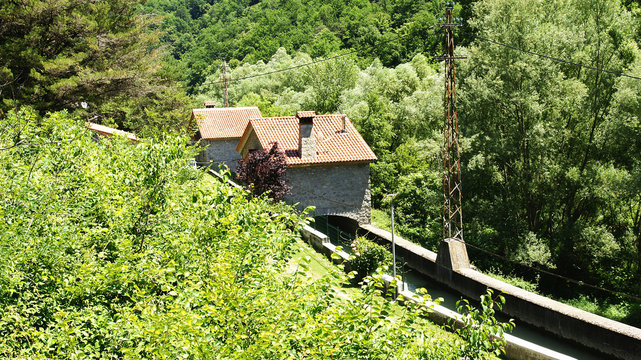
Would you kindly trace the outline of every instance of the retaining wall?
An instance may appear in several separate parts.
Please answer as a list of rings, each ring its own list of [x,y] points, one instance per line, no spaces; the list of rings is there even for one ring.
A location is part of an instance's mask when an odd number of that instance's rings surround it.
[[[510,316],[562,338],[577,343],[601,353],[620,359],[629,360],[641,360],[641,329],[637,328],[596,315],[521,289],[490,277],[472,269],[462,269],[455,271],[444,271],[437,266],[436,258],[437,254],[395,235],[396,251],[397,255],[403,257],[410,268],[470,298],[477,299],[486,292],[487,288],[502,292],[507,300],[502,312]],[[360,225],[360,231],[374,241],[391,244],[391,233],[370,225]]]

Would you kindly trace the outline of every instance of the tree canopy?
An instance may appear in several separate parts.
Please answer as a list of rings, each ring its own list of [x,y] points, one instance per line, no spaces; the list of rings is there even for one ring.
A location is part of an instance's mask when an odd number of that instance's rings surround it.
[[[616,1],[519,1],[487,0],[473,2],[463,13],[470,14],[465,26],[455,34],[462,44],[456,52],[468,58],[457,62],[457,72],[463,173],[464,221],[466,241],[500,257],[477,256],[470,248],[475,265],[487,270],[501,268],[537,283],[541,291],[560,297],[574,297],[577,291],[614,302],[622,301],[618,296],[549,277],[526,268],[504,264],[507,259],[547,269],[576,280],[637,296],[641,295],[641,225],[638,176],[641,150],[638,142],[639,80],[616,75],[620,72],[639,76],[639,8]],[[365,63],[359,53],[308,66],[262,76],[275,70],[298,67],[314,60],[309,54],[280,48],[268,61],[244,62],[233,66],[232,78],[252,77],[230,83],[231,104],[256,105],[267,115],[289,115],[302,108],[347,113],[380,160],[371,166],[373,206],[384,207],[385,194],[396,193],[398,230],[411,239],[435,250],[441,236],[442,176],[442,65],[420,53],[394,65],[377,60]],[[220,99],[219,71],[215,69],[194,92],[202,99]],[[588,66],[583,67],[499,45],[483,39],[489,39],[518,48]],[[638,324],[638,318],[616,318]],[[610,72],[594,70],[587,67],[601,68]]]
[[[203,82],[205,77],[216,71],[222,60],[227,60],[233,66],[240,62],[253,63],[259,60],[267,61],[280,47],[291,53],[300,50],[308,53],[313,57],[326,56],[340,49],[350,49],[363,50],[364,63],[378,56],[385,65],[395,65],[410,58],[418,52],[434,53],[438,43],[429,27],[435,23],[436,15],[442,7],[441,1],[431,0],[412,1],[398,0],[376,2],[363,0],[335,1],[306,0],[264,1],[244,0],[240,1],[182,0],[150,0],[144,5],[143,12],[167,16],[161,27],[167,32],[162,39],[170,45],[173,56],[182,64],[185,76],[191,91]]]
[[[142,130],[147,125],[163,125],[167,128],[177,125],[181,120],[175,118],[184,116],[184,105],[187,100],[175,87],[175,77],[164,69],[162,53],[157,34],[147,30],[159,20],[149,15],[141,15],[136,12],[137,0],[92,1],[82,0],[17,0],[4,2],[0,10],[0,90],[2,97],[0,115],[11,109],[26,105],[43,112],[67,109],[82,112],[95,119],[115,121],[119,125],[130,130]],[[159,119],[161,124],[152,124]]]

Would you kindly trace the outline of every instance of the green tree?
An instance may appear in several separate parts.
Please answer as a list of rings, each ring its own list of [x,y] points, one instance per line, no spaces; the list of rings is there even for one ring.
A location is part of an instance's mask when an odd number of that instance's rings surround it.
[[[603,271],[616,263],[624,241],[608,223],[601,221],[608,206],[608,182],[606,174],[612,164],[617,171],[622,164],[605,151],[606,139],[601,135],[608,123],[608,114],[614,110],[612,100],[616,90],[617,76],[535,56],[476,39],[467,54],[469,60],[461,63],[460,110],[461,130],[471,140],[470,149],[464,156],[464,186],[469,240],[481,246],[508,256],[515,254],[523,238],[532,232],[542,244],[549,247],[553,261],[560,271],[572,277],[613,285]],[[618,1],[517,1],[487,0],[475,4],[470,25],[483,37],[522,48],[617,72],[625,72],[635,57],[636,44],[632,37],[634,22]],[[595,249],[607,250],[596,256]]]
[[[41,0],[35,1],[17,0],[4,3],[0,11],[0,64],[0,92],[4,101],[0,105],[0,114],[12,108],[28,105],[43,112],[65,109],[78,109],[93,117],[110,118],[130,129],[141,129],[145,119],[153,118],[145,112],[150,111],[168,121],[182,109],[186,100],[173,87],[173,77],[162,71],[161,58],[157,34],[146,30],[158,20],[151,17],[136,14],[137,0],[119,0],[102,2],[58,0]],[[125,120],[127,115],[135,116],[137,121]],[[169,125],[177,125],[174,119]]]

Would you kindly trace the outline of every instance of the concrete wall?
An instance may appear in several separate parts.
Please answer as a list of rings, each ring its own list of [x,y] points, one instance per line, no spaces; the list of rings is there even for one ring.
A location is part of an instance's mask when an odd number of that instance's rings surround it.
[[[527,291],[505,283],[471,269],[461,269],[457,271],[446,271],[437,265],[437,254],[397,236],[395,238],[397,255],[403,257],[409,267],[422,274],[472,299],[477,299],[490,288],[497,292],[503,292],[506,299],[503,312],[508,315],[567,340],[580,344],[597,352],[619,359],[631,360],[640,359],[641,349],[641,329],[637,328],[602,317]],[[370,225],[360,225],[363,234],[380,243],[391,243],[391,233]]]
[[[196,161],[202,166],[212,162],[214,169],[217,169],[221,164],[225,164],[229,167],[231,171],[235,171],[238,162],[241,158],[240,154],[235,149],[238,143],[239,139],[201,139],[199,144],[203,147],[207,147],[196,157]]]
[[[300,232],[302,238],[316,250],[326,256],[336,264],[341,264],[345,263],[345,271],[349,271],[349,267],[347,263],[350,255],[343,251],[336,252],[336,246],[330,242],[328,236],[307,225]],[[333,254],[338,255],[333,257]]]
[[[286,176],[292,189],[290,194],[285,197],[288,202],[301,203],[301,207],[315,206],[316,210],[314,215],[333,215],[347,217],[357,221],[361,224],[367,224],[371,222],[371,200],[369,176],[369,163],[359,164],[335,164],[320,166],[292,167],[287,169]]]

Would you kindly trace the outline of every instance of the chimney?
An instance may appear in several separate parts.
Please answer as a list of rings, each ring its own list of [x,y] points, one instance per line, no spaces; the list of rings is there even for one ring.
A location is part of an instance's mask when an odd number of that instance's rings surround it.
[[[215,108],[216,104],[214,101],[205,101],[204,103],[204,107],[207,108]]]
[[[342,115],[342,130],[340,132],[341,134],[345,134],[347,133],[346,126],[346,121],[347,115]]]
[[[315,111],[298,111],[296,114],[296,119],[298,119],[299,125],[299,151],[302,159],[312,158],[316,156],[316,138],[314,132],[313,124],[313,120],[315,115]]]

